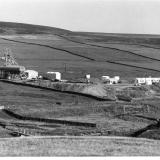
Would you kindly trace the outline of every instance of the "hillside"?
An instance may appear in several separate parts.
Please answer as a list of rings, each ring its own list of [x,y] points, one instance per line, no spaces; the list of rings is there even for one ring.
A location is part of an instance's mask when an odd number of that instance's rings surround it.
[[[5,22],[0,22],[0,51],[6,47],[11,48],[17,60],[20,64],[25,66],[39,71],[40,72],[45,72],[49,70],[55,70],[63,72],[63,78],[82,78],[85,74],[90,73],[94,77],[98,77],[106,74],[111,76],[118,75],[122,77],[131,77],[148,75],[154,76],[158,76],[160,71],[159,67],[160,59],[160,46],[159,44],[160,40],[160,36],[156,35],[142,35],[122,34],[100,33],[73,32],[57,28],[44,26],[17,23]]]
[[[71,32],[67,30],[66,30],[53,27],[44,26],[38,25],[27,24],[21,23],[5,22],[0,22],[0,34],[6,35],[11,34],[50,34],[59,33],[61,34]]]

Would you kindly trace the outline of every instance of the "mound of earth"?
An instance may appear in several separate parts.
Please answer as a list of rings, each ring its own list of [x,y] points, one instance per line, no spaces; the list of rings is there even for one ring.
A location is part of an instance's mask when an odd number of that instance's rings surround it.
[[[56,89],[63,91],[68,91],[81,93],[94,96],[99,97],[101,97],[105,99],[112,100],[116,100],[115,92],[114,88],[105,86],[106,85],[98,84],[84,84],[78,83],[80,84],[76,83],[77,84],[69,83],[53,83],[52,86],[55,90]]]

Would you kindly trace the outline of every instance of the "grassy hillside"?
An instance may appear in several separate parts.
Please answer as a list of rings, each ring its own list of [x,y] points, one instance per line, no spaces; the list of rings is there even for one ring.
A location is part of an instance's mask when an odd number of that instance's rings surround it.
[[[156,35],[134,35],[128,34],[94,33],[77,32],[73,32],[66,30],[50,27],[35,25],[16,23],[4,22],[0,22],[0,48],[1,50],[6,47],[11,48],[17,60],[20,64],[32,69],[38,70],[40,72],[45,72],[51,70],[60,71],[63,73],[63,77],[69,79],[82,78],[85,74],[90,73],[92,77],[99,77],[103,75],[109,75],[113,76],[118,75],[126,78],[130,77],[145,76],[159,76],[160,72],[159,65],[160,67],[160,57],[159,55],[160,51],[159,47],[160,36]]]
[[[8,34],[50,34],[59,33],[61,34],[71,32],[66,30],[53,27],[44,26],[38,25],[27,24],[21,23],[5,22],[0,22],[0,34],[5,34],[3,35]]]

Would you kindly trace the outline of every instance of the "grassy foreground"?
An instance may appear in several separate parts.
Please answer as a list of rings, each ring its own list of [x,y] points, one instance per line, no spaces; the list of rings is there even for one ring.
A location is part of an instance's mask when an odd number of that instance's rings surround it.
[[[40,137],[32,138],[34,137],[24,138],[6,138],[0,139],[0,156],[156,156],[160,155],[160,141],[151,140],[139,138],[109,137],[74,137]]]

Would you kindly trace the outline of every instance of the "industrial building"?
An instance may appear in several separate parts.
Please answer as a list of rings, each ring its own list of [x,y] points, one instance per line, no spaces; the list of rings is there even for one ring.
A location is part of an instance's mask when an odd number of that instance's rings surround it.
[[[4,52],[4,56],[2,57],[0,57],[1,60],[5,62],[2,64],[4,65],[0,66],[0,78],[3,79],[14,79],[18,78],[23,71],[25,71],[25,67],[23,66],[18,65],[18,64],[13,56],[12,57],[11,50],[9,49],[5,49]]]
[[[0,78],[3,79],[15,79],[19,77],[21,73],[21,72],[25,71],[25,67],[21,66],[0,66]]]

